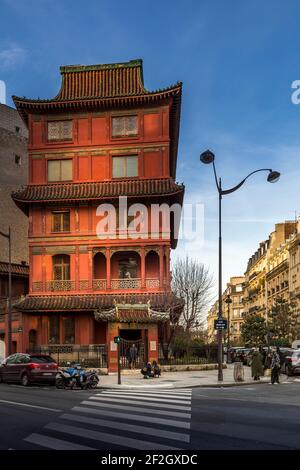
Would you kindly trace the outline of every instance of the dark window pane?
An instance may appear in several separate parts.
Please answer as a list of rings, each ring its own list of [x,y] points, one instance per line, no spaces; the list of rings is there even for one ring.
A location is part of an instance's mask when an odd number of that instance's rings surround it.
[[[70,212],[66,211],[62,212],[52,212],[53,222],[52,226],[53,225],[52,229],[54,232],[69,231],[70,229]]]
[[[65,344],[74,344],[75,340],[75,321],[74,317],[70,315],[70,316],[63,319],[63,331],[64,335],[63,342]]]
[[[54,280],[70,280],[70,257],[67,255],[56,255],[54,256],[53,257],[53,276]]]
[[[136,259],[132,258],[128,258],[124,259],[119,260],[119,279],[126,279],[137,278],[137,268],[138,268]]]
[[[52,344],[58,344],[60,343],[59,326],[59,317],[54,315],[49,317],[49,343]]]

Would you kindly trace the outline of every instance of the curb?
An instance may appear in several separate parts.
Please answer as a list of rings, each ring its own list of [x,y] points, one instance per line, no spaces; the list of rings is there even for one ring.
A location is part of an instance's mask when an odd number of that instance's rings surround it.
[[[245,386],[269,383],[269,379],[268,381],[254,381],[226,383],[201,384],[191,385],[190,386],[184,385],[177,385],[175,386],[171,384],[153,386],[135,385],[121,385],[103,386],[99,385],[96,389],[109,390],[132,390],[141,389],[146,390],[169,389],[173,390],[178,389],[209,388],[226,388],[240,386]]]

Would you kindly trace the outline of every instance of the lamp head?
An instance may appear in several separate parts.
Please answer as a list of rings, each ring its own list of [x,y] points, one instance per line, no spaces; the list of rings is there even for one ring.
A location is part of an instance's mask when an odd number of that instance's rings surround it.
[[[200,156],[200,161],[205,164],[209,164],[213,162],[215,158],[215,155],[209,150],[205,150]]]
[[[270,170],[270,172],[267,178],[267,181],[271,183],[274,183],[278,181],[280,177],[280,173],[279,172]]]

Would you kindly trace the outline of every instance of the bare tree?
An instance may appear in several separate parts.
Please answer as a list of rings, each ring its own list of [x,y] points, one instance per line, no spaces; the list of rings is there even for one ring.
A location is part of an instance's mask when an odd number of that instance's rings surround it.
[[[191,259],[188,257],[176,261],[172,270],[172,289],[175,295],[183,299],[185,303],[180,322],[188,333],[194,327],[197,321],[199,326],[204,325],[206,309],[211,301],[212,300],[211,289],[213,285],[213,277],[203,263]]]

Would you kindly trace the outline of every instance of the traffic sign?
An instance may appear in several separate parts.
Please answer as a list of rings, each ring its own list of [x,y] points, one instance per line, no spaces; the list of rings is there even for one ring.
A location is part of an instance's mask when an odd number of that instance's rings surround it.
[[[214,328],[217,330],[223,330],[227,329],[227,320],[222,318],[215,320],[214,323]]]
[[[118,343],[117,344],[121,342],[121,337],[120,336],[116,336],[115,338],[114,336],[114,343]]]

